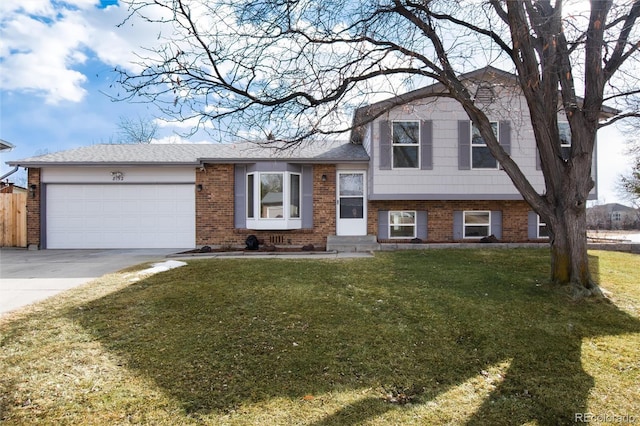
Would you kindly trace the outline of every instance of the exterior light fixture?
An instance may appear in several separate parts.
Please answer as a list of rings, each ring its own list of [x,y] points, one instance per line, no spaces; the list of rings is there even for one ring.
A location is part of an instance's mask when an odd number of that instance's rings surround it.
[[[324,173],[321,177],[321,181],[324,182],[328,181],[327,180],[327,175],[325,174]]]
[[[37,186],[36,184],[33,184],[29,185],[29,191],[33,199],[34,198],[36,197],[36,192]]]
[[[201,184],[197,184],[196,186],[196,190],[199,192],[201,192],[203,189],[203,185]]]

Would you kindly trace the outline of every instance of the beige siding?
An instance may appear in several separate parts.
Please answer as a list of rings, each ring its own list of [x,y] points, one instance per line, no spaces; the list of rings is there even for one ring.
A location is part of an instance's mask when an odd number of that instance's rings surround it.
[[[372,130],[373,172],[371,176],[371,194],[393,194],[397,197],[404,195],[421,194],[468,197],[474,194],[518,195],[517,191],[504,171],[498,170],[458,170],[458,120],[468,120],[468,117],[458,103],[450,99],[441,98],[394,109],[374,122],[368,128]],[[381,120],[421,120],[419,119],[433,120],[433,170],[406,169],[380,170],[379,134],[377,122]],[[502,103],[493,107],[489,112],[489,118],[496,121],[509,120],[511,124],[511,153],[512,157],[528,177],[536,189],[543,192],[544,182],[541,171],[536,169],[536,148],[530,123],[526,118],[526,105],[523,98],[502,96]]]

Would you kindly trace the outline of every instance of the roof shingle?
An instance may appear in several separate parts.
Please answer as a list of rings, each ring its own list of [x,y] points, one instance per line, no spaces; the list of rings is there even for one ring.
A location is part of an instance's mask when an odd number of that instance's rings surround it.
[[[184,165],[199,165],[205,163],[231,163],[278,159],[291,162],[327,163],[342,162],[366,162],[369,158],[363,146],[344,141],[315,141],[299,145],[286,147],[282,144],[274,143],[259,143],[247,142],[228,144],[100,144],[6,162],[13,166],[86,165],[118,164],[145,165],[161,164]]]

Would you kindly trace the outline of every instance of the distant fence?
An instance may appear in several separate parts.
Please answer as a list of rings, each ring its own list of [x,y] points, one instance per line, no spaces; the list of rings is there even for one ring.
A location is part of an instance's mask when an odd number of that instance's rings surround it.
[[[27,247],[27,214],[26,209],[27,193],[0,193],[0,247]]]

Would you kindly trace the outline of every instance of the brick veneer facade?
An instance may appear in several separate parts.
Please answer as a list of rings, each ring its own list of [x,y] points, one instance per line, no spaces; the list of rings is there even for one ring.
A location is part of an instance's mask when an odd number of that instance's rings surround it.
[[[27,199],[27,246],[30,247],[34,246],[39,248],[41,244],[41,169],[37,168],[28,168],[28,181],[27,188],[31,188],[31,185],[36,185],[35,193],[29,192]]]
[[[229,164],[222,165],[207,165],[204,170],[196,171],[196,185],[201,184],[204,189],[196,194],[196,245],[244,246],[246,236],[253,234],[266,243],[284,246],[313,244],[319,247],[326,245],[326,237],[336,233],[336,168],[332,165],[314,165],[313,174],[313,185],[314,225],[313,229],[282,231],[263,231],[244,229],[234,229],[234,205],[233,192],[234,166]],[[457,210],[502,210],[502,242],[528,242],[528,213],[531,209],[525,201],[369,201],[368,206],[368,233],[376,236],[378,232],[378,210],[422,210],[428,212],[428,237],[426,242],[453,242],[453,212]],[[326,176],[326,181],[322,181],[322,175]],[[393,242],[402,242],[394,238]]]
[[[502,242],[524,242],[529,241],[528,234],[528,212],[533,209],[524,201],[499,201],[369,201],[368,232],[374,235],[378,234],[378,210],[406,210],[427,211],[427,242],[454,242],[453,233],[453,221],[454,211],[475,210],[502,211]],[[394,238],[393,242],[403,242]]]
[[[196,172],[196,187],[202,184],[202,191],[196,192],[196,242],[198,246],[209,245],[213,246],[244,247],[247,235],[255,235],[266,244],[274,244],[280,246],[298,246],[312,244],[316,247],[324,247],[326,243],[326,236],[335,234],[336,222],[335,213],[336,169],[334,165],[313,165],[313,203],[314,207],[313,222],[313,229],[266,231],[234,228],[234,164],[211,164]],[[326,181],[321,180],[324,174]]]

